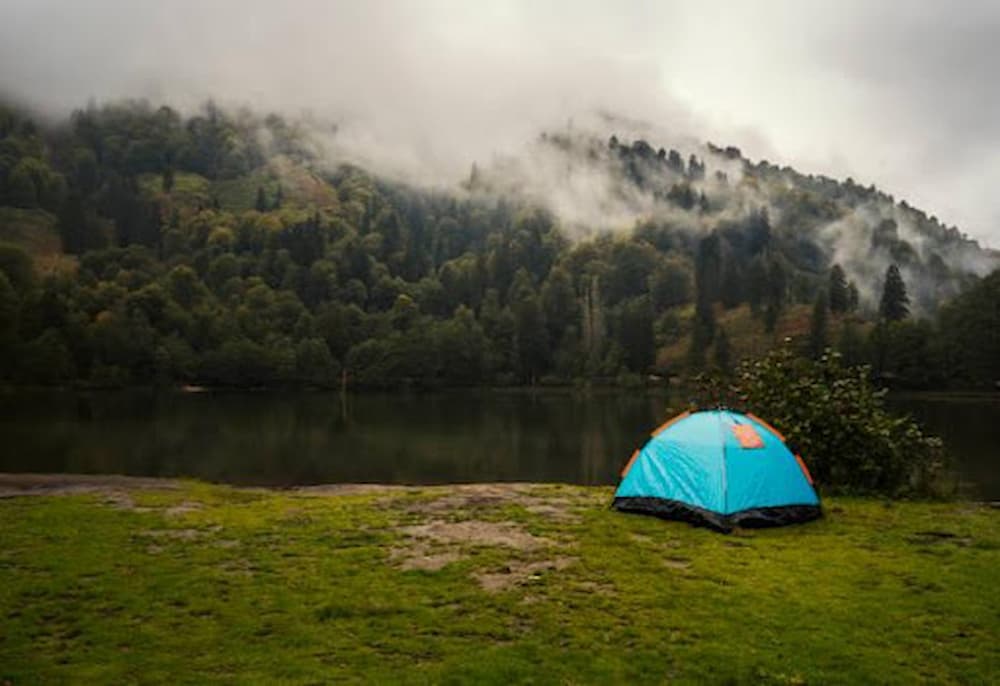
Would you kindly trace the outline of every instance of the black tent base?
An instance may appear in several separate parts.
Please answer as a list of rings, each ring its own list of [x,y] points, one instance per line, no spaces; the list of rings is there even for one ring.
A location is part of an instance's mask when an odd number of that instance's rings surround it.
[[[785,525],[810,521],[822,517],[822,509],[817,505],[793,505],[747,509],[728,515],[724,515],[674,500],[651,497],[616,497],[612,504],[613,508],[623,512],[646,514],[665,519],[684,521],[697,526],[703,526],[728,534],[734,527],[759,528]]]

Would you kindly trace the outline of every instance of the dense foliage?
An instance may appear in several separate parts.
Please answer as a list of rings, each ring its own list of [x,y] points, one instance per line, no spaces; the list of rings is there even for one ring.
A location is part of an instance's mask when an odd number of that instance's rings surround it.
[[[940,439],[925,436],[910,418],[891,416],[883,402],[885,391],[875,390],[867,368],[845,366],[838,354],[828,352],[815,361],[798,356],[787,348],[778,348],[759,360],[744,362],[729,380],[702,377],[698,393],[700,407],[722,405],[764,416],[785,436],[791,448],[803,456],[817,484],[824,487],[853,493],[928,494],[935,488],[944,461]]]
[[[343,381],[362,387],[559,383],[591,378],[636,383],[647,373],[672,374],[706,366],[730,367],[746,349],[717,319],[746,307],[755,328],[774,337],[792,308],[813,301],[829,286],[831,309],[845,317],[874,316],[858,299],[857,268],[830,274],[830,249],[820,238],[819,227],[855,215],[857,208],[886,200],[878,191],[745,161],[736,150],[708,147],[707,160],[649,147],[548,135],[538,145],[552,153],[599,167],[614,195],[650,202],[633,227],[581,237],[529,194],[497,189],[498,173],[476,169],[462,191],[429,192],[380,179],[352,166],[328,166],[317,155],[312,135],[279,117],[226,112],[210,104],[191,116],[140,102],[78,110],[68,122],[42,126],[14,108],[0,107],[0,241],[0,318],[0,379],[22,383],[79,382],[96,385],[183,383],[251,386],[285,384],[334,385]],[[983,254],[977,245],[908,207],[891,209],[923,233],[918,252],[887,219],[872,229],[872,254],[897,259],[907,274],[924,274],[937,289],[914,294],[924,304],[971,281],[963,256]],[[38,249],[50,233],[66,258]],[[881,272],[859,288],[866,293],[878,289]],[[824,327],[813,336],[816,350],[827,334]],[[987,371],[977,362],[969,374]]]
[[[966,388],[995,389],[1000,381],[1000,269],[971,285],[968,290],[944,305],[933,319],[919,319],[883,317],[871,329],[866,339],[862,339],[856,329],[845,327],[836,346],[849,361],[871,364],[877,378],[892,386],[918,389],[939,388]],[[892,288],[898,289],[902,286],[897,282]],[[899,291],[905,299],[905,290]]]

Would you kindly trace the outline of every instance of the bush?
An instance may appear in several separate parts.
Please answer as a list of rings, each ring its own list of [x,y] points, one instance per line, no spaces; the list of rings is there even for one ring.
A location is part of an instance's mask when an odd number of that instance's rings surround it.
[[[840,354],[827,351],[817,361],[798,357],[786,348],[780,348],[758,360],[743,362],[732,378],[699,377],[697,394],[700,408],[721,405],[761,416],[784,434],[791,449],[801,455],[818,484],[836,491],[862,494],[907,495],[930,495],[940,483],[938,477],[943,464],[942,442],[937,438],[926,436],[911,418],[891,416],[884,404],[885,391],[876,389],[871,383],[869,368],[844,366]]]

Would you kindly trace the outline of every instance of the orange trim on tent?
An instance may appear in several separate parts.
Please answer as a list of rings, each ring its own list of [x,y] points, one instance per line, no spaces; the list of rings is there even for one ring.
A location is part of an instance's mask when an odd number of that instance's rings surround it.
[[[806,465],[800,456],[796,453],[795,458],[807,479],[811,486],[814,483],[810,473]]]
[[[755,429],[751,424],[738,424],[731,427],[734,434],[742,449],[756,449],[765,447],[763,441]]]
[[[692,413],[689,411],[685,411],[668,420],[650,434],[654,437],[661,433],[673,424],[690,415]]]
[[[620,475],[624,478],[639,455],[641,450],[636,449],[633,453],[630,458],[626,464],[623,468]]]
[[[756,421],[761,424],[775,434],[782,442],[786,442],[786,440],[782,433],[780,432],[770,424],[759,417],[752,413],[746,413],[746,416]]]

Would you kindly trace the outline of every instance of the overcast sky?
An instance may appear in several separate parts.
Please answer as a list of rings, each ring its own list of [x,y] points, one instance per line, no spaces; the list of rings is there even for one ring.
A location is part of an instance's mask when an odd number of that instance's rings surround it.
[[[595,109],[654,124],[667,143],[687,137],[737,145],[749,156],[881,187],[995,247],[1000,246],[1000,21],[1000,2],[707,1],[689,2],[518,2],[239,0],[0,0],[0,90],[50,110],[75,108],[92,98],[146,97],[185,106],[207,98],[296,112],[309,111],[345,122],[358,140],[369,142],[374,161],[444,177],[461,174],[473,162],[514,148],[544,127],[585,120]]]

